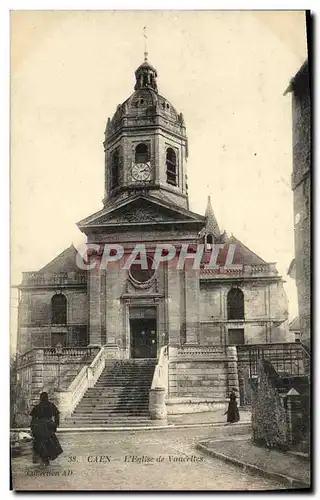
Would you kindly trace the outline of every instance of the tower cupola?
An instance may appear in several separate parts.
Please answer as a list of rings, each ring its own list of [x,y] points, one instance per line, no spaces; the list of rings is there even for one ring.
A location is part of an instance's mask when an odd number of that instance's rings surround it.
[[[188,196],[186,174],[186,166],[188,153],[186,129],[184,118],[168,100],[158,92],[156,69],[150,64],[145,50],[144,61],[135,72],[135,80],[134,92],[123,103],[118,105],[112,118],[107,120],[104,145],[105,151],[105,193],[104,204],[112,204],[119,200],[140,192],[148,193],[154,197],[162,198],[184,208],[188,208]]]
[[[157,85],[157,72],[155,68],[149,63],[147,58],[147,54],[145,51],[145,58],[143,63],[139,66],[135,72],[136,83],[134,89],[135,91],[143,89],[152,89],[156,92],[158,92]]]

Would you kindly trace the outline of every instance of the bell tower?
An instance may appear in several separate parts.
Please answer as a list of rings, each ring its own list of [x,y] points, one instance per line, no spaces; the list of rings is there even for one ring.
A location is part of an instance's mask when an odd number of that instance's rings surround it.
[[[135,79],[134,92],[124,103],[118,106],[112,119],[108,118],[105,134],[104,148],[105,152],[105,192],[104,205],[109,206],[119,200],[140,192],[149,193],[154,197],[158,197],[184,208],[188,208],[188,200],[186,166],[188,153],[186,129],[182,113],[178,113],[172,104],[158,92],[157,77],[157,70],[149,63],[145,52],[145,59],[135,72]]]

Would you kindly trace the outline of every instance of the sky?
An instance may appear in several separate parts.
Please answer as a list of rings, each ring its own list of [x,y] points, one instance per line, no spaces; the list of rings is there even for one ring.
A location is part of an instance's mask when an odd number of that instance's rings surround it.
[[[190,210],[204,215],[208,194],[221,229],[233,234],[266,261],[278,263],[277,268],[286,281],[290,319],[297,314],[296,284],[286,274],[294,253],[293,194],[291,189],[292,143],[291,94],[283,95],[292,77],[306,58],[305,13],[299,11],[13,11],[11,15],[11,280],[13,286],[21,282],[21,272],[38,270],[73,242],[78,247],[85,241],[75,223],[101,209],[104,195],[104,158],[103,143],[106,120],[114,114],[117,105],[127,99],[133,91],[135,70],[143,61],[144,44],[143,27],[147,27],[149,60],[158,71],[158,90],[184,115],[189,143],[188,176]],[[17,292],[12,288],[11,331],[16,330]]]

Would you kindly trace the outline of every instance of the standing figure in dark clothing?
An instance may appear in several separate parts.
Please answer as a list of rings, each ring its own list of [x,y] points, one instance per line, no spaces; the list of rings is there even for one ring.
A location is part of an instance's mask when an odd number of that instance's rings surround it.
[[[63,451],[57,438],[55,433],[59,424],[59,410],[54,404],[49,401],[47,392],[42,392],[40,396],[40,402],[31,410],[31,429],[33,437],[33,462],[35,463],[39,462],[44,465],[49,465],[49,460],[55,460]]]
[[[238,405],[237,407],[236,394],[234,389],[230,392],[230,397],[227,411],[224,413],[227,414],[227,422],[230,423],[234,423],[239,421],[240,419]]]

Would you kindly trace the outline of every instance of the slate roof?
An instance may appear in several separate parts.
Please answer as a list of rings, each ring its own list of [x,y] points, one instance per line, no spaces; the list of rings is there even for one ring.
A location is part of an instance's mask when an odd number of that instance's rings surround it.
[[[45,273],[50,273],[71,272],[80,272],[80,270],[76,263],[76,259],[77,251],[73,244],[67,248],[46,265],[38,272]]]

